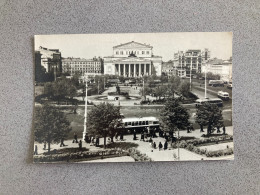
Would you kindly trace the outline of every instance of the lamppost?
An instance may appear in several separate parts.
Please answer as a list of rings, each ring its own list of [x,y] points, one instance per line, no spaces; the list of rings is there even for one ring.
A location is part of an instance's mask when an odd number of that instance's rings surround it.
[[[177,137],[178,141],[178,145],[177,143],[178,147],[178,161],[180,161],[180,145],[179,147],[180,141],[179,128],[178,129],[178,139]]]
[[[190,91],[192,91],[192,78],[191,80],[192,76],[192,58],[191,58],[190,71]]]
[[[205,64],[205,99],[207,99],[207,78],[206,80],[207,72],[207,64]]]
[[[83,138],[84,140],[86,133],[87,135],[87,89],[88,85],[87,87],[88,77],[86,73],[85,75],[86,86],[85,93],[85,97],[86,95],[85,100],[85,106],[84,121],[84,125]]]

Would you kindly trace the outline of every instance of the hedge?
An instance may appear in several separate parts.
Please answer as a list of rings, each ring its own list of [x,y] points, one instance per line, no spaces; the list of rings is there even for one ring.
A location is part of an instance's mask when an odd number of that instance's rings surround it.
[[[34,156],[34,162],[55,162],[60,161],[69,162],[70,160],[74,161],[77,161],[81,159],[85,159],[88,160],[88,158],[103,157],[108,157],[112,155],[124,156],[128,153],[119,148],[116,149],[112,149],[96,151],[86,151],[71,153],[56,154],[46,155],[40,155]]]
[[[207,151],[207,149],[200,149],[198,146],[209,143],[213,143],[213,142],[217,143],[220,141],[233,140],[233,136],[227,135],[222,135],[224,136],[208,138],[204,139],[199,139],[183,141],[180,141],[179,146],[180,148],[184,148],[192,152],[196,153],[200,155],[205,155],[208,157],[216,157],[230,155],[234,153],[233,148],[228,148],[223,150],[211,151]],[[178,147],[178,143],[175,142],[170,145],[174,148],[176,148]]]

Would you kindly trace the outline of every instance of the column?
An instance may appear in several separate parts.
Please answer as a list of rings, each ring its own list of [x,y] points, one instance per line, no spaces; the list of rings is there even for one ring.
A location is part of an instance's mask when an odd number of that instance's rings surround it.
[[[124,66],[124,77],[126,77],[126,64],[122,65]]]
[[[121,76],[121,68],[120,70],[121,65],[120,64],[118,65],[119,69],[118,67],[119,76]]]
[[[149,68],[149,75],[153,74],[152,73],[151,70],[152,66],[150,63]]]
[[[132,77],[136,77],[136,65],[134,63],[134,76]]]
[[[141,77],[141,64],[139,64],[139,77]]]

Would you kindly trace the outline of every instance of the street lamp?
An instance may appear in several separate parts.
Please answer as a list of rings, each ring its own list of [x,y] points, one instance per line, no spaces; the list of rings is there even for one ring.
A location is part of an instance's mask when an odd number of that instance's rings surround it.
[[[206,80],[208,79],[206,79],[207,73],[207,64],[205,64],[205,99],[207,99],[207,84]]]
[[[87,133],[87,89],[88,85],[87,87],[88,77],[86,73],[85,75],[86,86],[85,93],[85,97],[86,95],[85,100],[85,106],[84,121],[84,125],[83,138],[84,140],[84,138]]]
[[[178,145],[177,143],[178,149],[178,161],[180,161],[180,145],[179,147],[180,141],[179,128],[177,128],[178,132],[178,139],[177,137],[178,141]]]

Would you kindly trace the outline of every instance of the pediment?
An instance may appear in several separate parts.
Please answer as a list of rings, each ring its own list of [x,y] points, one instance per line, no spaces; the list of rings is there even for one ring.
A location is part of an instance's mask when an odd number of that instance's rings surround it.
[[[132,41],[133,42],[127,42],[129,43],[122,44],[115,46],[114,47],[114,48],[121,49],[125,49],[140,48],[147,48],[151,49],[152,47],[152,46],[136,42]]]
[[[120,58],[112,61],[116,62],[150,62],[152,61],[144,58],[133,57],[129,57],[127,58],[122,58],[120,60]]]

